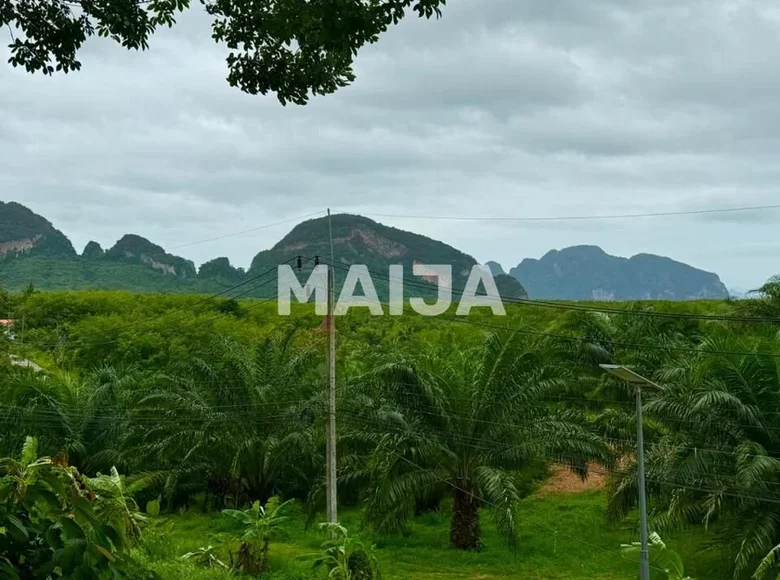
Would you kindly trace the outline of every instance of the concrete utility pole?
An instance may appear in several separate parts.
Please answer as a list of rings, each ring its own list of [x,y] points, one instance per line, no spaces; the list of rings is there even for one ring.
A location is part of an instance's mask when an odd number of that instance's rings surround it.
[[[616,377],[634,386],[636,397],[637,429],[637,455],[638,477],[638,487],[640,518],[640,550],[639,571],[640,580],[650,580],[647,513],[646,502],[645,470],[644,453],[642,402],[642,387],[662,390],[661,386],[636,373],[629,368],[621,365],[599,364],[601,368]]]
[[[331,262],[328,266],[327,286],[328,296],[327,322],[329,337],[328,362],[329,376],[328,401],[328,421],[326,443],[327,517],[329,523],[337,523],[337,478],[336,431],[336,393],[335,370],[335,328],[334,305],[335,300],[334,291],[334,271],[332,231],[330,220],[330,212],[328,208],[328,219],[331,255]]]

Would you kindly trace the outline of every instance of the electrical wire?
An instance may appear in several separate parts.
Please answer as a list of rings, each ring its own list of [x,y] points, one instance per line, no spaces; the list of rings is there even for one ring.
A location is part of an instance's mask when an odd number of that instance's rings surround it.
[[[287,219],[272,223],[244,230],[210,238],[192,242],[170,247],[169,249],[171,250],[183,248],[219,240],[251,233],[279,225],[292,222],[299,222],[302,220],[323,215],[325,211],[319,211],[296,217]]]
[[[203,298],[190,305],[181,306],[152,317],[136,322],[105,330],[104,333],[121,333],[130,328],[133,328],[169,317],[171,313],[182,312],[183,314],[174,320],[181,320],[183,317],[194,314],[189,310],[201,305],[208,303],[237,289],[252,283],[267,275],[278,271],[278,265],[233,286],[226,290]],[[37,347],[42,349],[58,347],[100,346],[120,342],[121,337],[104,341],[94,341],[90,339],[65,340],[47,344],[43,343],[31,343]],[[275,275],[270,279],[260,284],[252,286],[235,296],[230,297],[234,300],[247,295],[277,280],[277,276]],[[257,302],[249,307],[251,309],[277,298],[274,297]],[[203,323],[203,320],[197,320],[190,324],[179,327],[186,328]],[[230,315],[231,313],[220,313],[205,322]],[[292,258],[281,264],[288,264],[296,258]],[[165,320],[165,325],[170,324],[171,320]]]
[[[676,470],[666,471],[666,479],[661,479],[651,475],[646,477],[647,481],[660,484],[686,488],[709,493],[719,493],[733,497],[774,504],[780,504],[780,498],[762,497],[754,495],[713,488],[707,488],[691,483],[690,479],[682,480],[676,480],[668,477],[668,475],[683,474],[687,477],[691,474]],[[459,434],[455,434],[454,439],[457,444],[472,449],[493,452],[501,452],[501,447],[481,445],[485,440],[480,440],[476,443],[469,443],[468,438],[464,438]],[[559,453],[554,456],[544,455],[535,458],[542,460],[546,463],[560,463],[565,460],[571,463],[576,463],[581,459],[570,454]],[[377,427],[375,417],[364,417],[359,414],[347,414],[348,420],[355,421],[363,428],[367,426]],[[610,470],[604,470],[594,466],[589,466],[588,470],[605,476],[618,475],[632,475],[631,471],[614,468]],[[438,430],[429,426],[417,426],[423,432],[416,435],[423,435],[427,433],[431,435],[436,435]],[[771,482],[763,480],[754,480],[755,483],[778,485],[780,482]],[[714,474],[701,474],[700,478],[710,478]],[[739,485],[735,478],[733,486]]]
[[[755,323],[769,323],[780,324],[780,318],[774,317],[753,317],[664,312],[647,310],[633,310],[617,308],[601,307],[545,300],[487,296],[479,296],[480,300],[494,300],[498,302],[570,311],[582,311],[599,313],[658,318],[667,318],[685,320]],[[373,275],[378,275],[382,280],[390,282],[395,281],[426,291],[431,291],[435,286],[414,278],[403,278],[391,277],[375,270],[366,268]],[[466,288],[453,288],[452,292],[457,296],[463,296]],[[335,267],[344,270],[348,270],[350,266],[342,264],[331,264]]]
[[[729,356],[751,356],[773,358],[780,358],[780,354],[776,353],[733,351],[674,346],[670,345],[656,345],[649,343],[635,343],[605,339],[592,339],[548,332],[517,328],[506,325],[499,325],[471,320],[463,316],[451,317],[441,315],[432,318],[461,324],[474,325],[497,330],[558,339],[559,340],[586,343],[590,344],[595,343],[607,344],[641,350],[656,350],[668,352],[681,352],[699,354],[707,354]],[[380,275],[380,279],[391,282],[395,279]],[[620,311],[620,314],[630,314],[634,311]],[[492,299],[488,296],[482,296],[481,299]],[[335,265],[344,269],[349,266]],[[464,290],[460,290],[461,295]],[[430,287],[424,289],[430,290]]]
[[[770,204],[764,205],[680,211],[620,214],[589,215],[569,216],[495,216],[491,217],[473,216],[410,215],[406,214],[362,213],[363,217],[378,217],[404,219],[418,219],[444,221],[467,221],[478,222],[483,221],[506,222],[542,222],[575,221],[646,218],[713,214],[780,209],[780,204]]]

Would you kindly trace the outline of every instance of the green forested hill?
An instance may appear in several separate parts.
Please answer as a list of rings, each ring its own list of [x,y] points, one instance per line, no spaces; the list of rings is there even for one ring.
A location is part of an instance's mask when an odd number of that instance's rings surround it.
[[[70,290],[109,289],[159,293],[178,292],[218,292],[226,288],[219,281],[194,278],[183,279],[176,276],[166,275],[145,264],[116,261],[105,259],[97,260],[76,256],[66,259],[41,256],[32,256],[21,259],[0,261],[0,285],[12,291],[18,291],[31,284],[36,288],[46,290]]]
[[[452,265],[455,290],[463,288],[471,268],[478,263],[474,258],[444,243],[416,234],[388,227],[361,216],[341,214],[333,216],[331,225],[326,217],[307,221],[295,226],[274,248],[257,253],[248,272],[233,266],[227,258],[221,257],[204,263],[199,269],[189,260],[167,253],[164,248],[138,235],[127,234],[105,251],[97,242],[90,242],[79,257],[67,238],[47,221],[19,204],[9,203],[0,205],[0,242],[0,279],[0,285],[10,290],[19,290],[29,285],[46,290],[110,289],[162,293],[173,292],[218,293],[242,283],[238,297],[268,297],[276,295],[276,285],[265,280],[255,283],[257,276],[282,264],[294,264],[297,256],[307,258],[299,275],[302,284],[311,272],[314,256],[330,261],[329,224],[333,232],[337,290],[343,282],[348,267],[354,263],[368,266],[380,298],[387,301],[389,265],[403,264],[404,278],[410,282],[404,293],[427,297],[436,290],[432,282],[412,275],[413,264]],[[501,296],[516,298],[527,297],[522,285],[511,277],[505,275],[495,277]]]
[[[112,289],[142,292],[182,292],[215,293],[243,283],[240,296],[267,297],[276,295],[275,284],[259,286],[253,282],[255,277],[282,264],[294,264],[298,255],[304,258],[303,267],[298,276],[302,285],[308,278],[314,265],[313,256],[329,263],[331,256],[330,236],[332,231],[337,291],[351,265],[364,265],[368,267],[380,298],[387,301],[389,294],[389,266],[402,265],[405,296],[430,297],[436,290],[434,277],[414,276],[414,264],[451,266],[455,292],[464,287],[472,267],[478,264],[475,258],[445,243],[414,233],[387,226],[359,215],[341,214],[304,221],[293,228],[275,245],[256,254],[248,271],[232,265],[227,257],[214,258],[198,267],[188,259],[168,253],[164,248],[136,234],[126,234],[105,251],[96,241],[88,243],[81,255],[77,254],[68,238],[48,221],[20,204],[0,202],[0,285],[12,290],[19,290],[31,284],[40,289]],[[575,246],[561,250],[552,250],[539,259],[525,259],[507,274],[496,262],[488,262],[501,296],[507,298],[582,300],[684,300],[728,297],[728,291],[717,275],[662,256],[639,254],[630,258],[612,257],[596,246]]]
[[[414,233],[383,225],[359,215],[340,214],[332,216],[330,225],[326,217],[306,221],[298,225],[270,250],[260,252],[253,259],[249,274],[258,274],[277,264],[290,262],[300,255],[311,257],[319,256],[324,260],[331,261],[330,229],[332,229],[333,253],[337,266],[336,274],[337,286],[344,278],[348,267],[352,265],[367,265],[380,297],[388,296],[389,266],[402,264],[404,281],[411,287],[404,290],[412,294],[425,294],[426,278],[413,275],[413,265],[448,265],[452,266],[453,288],[460,289],[464,287],[473,267],[478,264],[476,259],[444,243]],[[527,294],[520,283],[508,276],[500,276],[495,278],[500,294],[505,297],[524,298]],[[310,274],[314,263],[308,262],[302,270],[301,280]]]
[[[36,214],[24,206],[15,202],[4,203],[0,200],[0,259],[11,259],[25,255],[36,255],[55,256],[67,258],[76,257],[76,252],[68,238],[43,217]]]
[[[582,245],[550,251],[539,259],[524,259],[517,267],[510,269],[510,275],[520,280],[532,297],[543,299],[592,300],[686,300],[706,298],[727,298],[728,291],[717,275],[665,257],[649,254],[640,254],[627,258],[609,255],[599,247]]]

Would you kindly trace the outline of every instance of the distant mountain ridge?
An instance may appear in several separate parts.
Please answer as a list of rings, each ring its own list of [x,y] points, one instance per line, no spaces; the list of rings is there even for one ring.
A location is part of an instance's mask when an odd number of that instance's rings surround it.
[[[158,292],[221,292],[230,287],[246,282],[242,296],[275,296],[277,284],[249,284],[260,274],[281,264],[294,264],[297,256],[320,256],[324,263],[330,256],[329,230],[333,232],[333,250],[336,262],[335,277],[338,290],[350,265],[359,264],[368,266],[380,298],[387,301],[389,265],[400,264],[404,267],[405,295],[431,295],[436,289],[434,278],[412,275],[415,264],[435,265],[448,264],[452,266],[453,288],[462,289],[473,266],[478,264],[474,258],[444,243],[413,233],[383,225],[359,215],[334,214],[329,225],[327,218],[309,220],[297,225],[273,247],[256,254],[248,271],[234,267],[226,256],[210,260],[197,268],[192,261],[168,253],[160,246],[138,235],[126,234],[106,251],[95,241],[88,242],[81,255],[77,254],[69,240],[49,222],[22,205],[13,202],[0,205],[0,264],[0,285],[15,291],[31,284],[40,289],[68,289],[105,288]],[[494,278],[501,296],[507,298],[523,298],[527,295],[521,284],[504,273]],[[312,261],[306,261],[298,276],[303,284],[313,268]]]
[[[452,266],[454,295],[464,287],[472,267],[478,264],[473,257],[445,243],[414,233],[384,225],[359,215],[337,214],[330,217],[307,220],[295,226],[274,246],[256,254],[248,271],[232,265],[227,257],[214,258],[198,267],[190,260],[168,253],[160,246],[138,235],[126,234],[105,251],[96,241],[89,242],[79,256],[68,238],[49,221],[19,203],[0,203],[0,285],[17,291],[31,283],[39,289],[122,289],[143,292],[194,292],[217,293],[247,281],[241,296],[275,296],[276,283],[261,285],[252,283],[254,277],[283,263],[293,264],[297,256],[317,256],[328,262],[331,252],[329,234],[332,228],[337,290],[351,264],[362,264],[369,268],[380,298],[387,299],[389,265],[402,264],[407,295],[423,295],[435,291],[434,278],[412,275],[415,264]],[[629,258],[611,256],[596,246],[576,246],[558,250],[551,250],[539,259],[526,258],[506,274],[499,262],[487,262],[502,297],[579,300],[615,300],[725,298],[730,294],[716,274],[700,270],[669,258],[650,254],[638,254]],[[305,262],[298,276],[302,284],[311,272],[314,263]]]
[[[525,258],[517,267],[510,269],[510,275],[522,283],[532,298],[576,300],[645,300],[649,299],[678,300],[717,298],[728,298],[729,292],[716,274],[704,271],[666,257],[643,253],[627,258],[609,255],[597,246],[581,245],[558,250],[551,250],[539,259]]]

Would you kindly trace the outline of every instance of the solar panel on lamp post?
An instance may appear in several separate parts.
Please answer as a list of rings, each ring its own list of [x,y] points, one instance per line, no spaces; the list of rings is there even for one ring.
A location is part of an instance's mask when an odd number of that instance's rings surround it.
[[[637,452],[639,505],[640,513],[640,549],[639,574],[640,580],[650,580],[648,538],[648,529],[646,501],[644,453],[642,408],[642,388],[650,388],[656,390],[662,390],[661,386],[635,372],[628,367],[622,365],[606,364],[600,364],[599,366],[613,376],[635,387],[636,397],[637,429]]]

